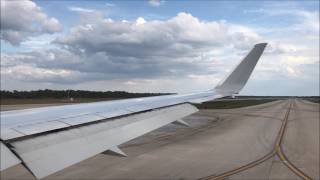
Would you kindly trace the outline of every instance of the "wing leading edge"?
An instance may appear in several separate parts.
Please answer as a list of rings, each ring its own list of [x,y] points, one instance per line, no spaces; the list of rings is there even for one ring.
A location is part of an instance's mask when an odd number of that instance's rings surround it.
[[[121,144],[161,127],[173,122],[186,124],[181,122],[181,118],[190,115],[198,110],[189,103],[201,103],[237,93],[244,87],[263,51],[267,43],[256,44],[249,53],[222,82],[212,90],[202,92],[177,95],[172,95],[103,102],[61,106],[55,107],[49,107],[15,111],[1,112],[1,164],[0,171],[22,162],[33,175],[38,178],[42,178],[76,163],[107,150],[115,150],[124,154],[117,147]]]

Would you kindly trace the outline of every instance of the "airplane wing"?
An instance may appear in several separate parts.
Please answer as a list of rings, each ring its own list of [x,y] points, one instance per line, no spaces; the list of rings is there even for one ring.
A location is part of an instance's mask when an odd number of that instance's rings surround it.
[[[243,88],[264,50],[266,43],[255,44],[255,46],[249,53],[221,83],[212,90],[194,93],[141,98],[101,102],[38,108],[22,110],[18,110],[1,112],[1,133],[0,138],[1,162],[0,171],[21,163],[37,178],[42,178],[95,155],[105,151],[110,150],[120,154],[125,155],[118,147],[120,145],[144,134],[173,122],[187,124],[180,119],[199,110],[191,103],[201,103],[237,93]]]

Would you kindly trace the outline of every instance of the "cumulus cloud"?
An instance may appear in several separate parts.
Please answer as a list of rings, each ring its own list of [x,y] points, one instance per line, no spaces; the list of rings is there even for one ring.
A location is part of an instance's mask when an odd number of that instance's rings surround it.
[[[260,37],[255,33],[239,26],[234,26],[225,22],[215,22],[217,21],[207,22],[202,21],[188,13],[180,13],[176,16],[166,21],[145,21],[141,16],[135,22],[121,21],[115,21],[98,16],[90,21],[84,22],[72,28],[69,34],[56,40],[55,42],[66,47],[70,50],[78,52],[82,50],[88,53],[104,52],[109,55],[138,57],[157,56],[177,56],[197,55],[200,51],[207,50],[216,46],[232,45],[236,47],[247,47],[258,41]],[[232,44],[232,40],[236,40],[239,44]]]
[[[29,37],[36,36],[44,34],[49,34],[61,31],[62,30],[62,26],[58,20],[53,17],[49,17],[46,13],[42,11],[42,9],[33,2],[28,0],[14,1],[9,1],[5,0],[1,2],[1,39],[2,39],[14,45],[19,45],[22,41],[27,39]]]
[[[80,87],[79,84],[99,84],[103,84],[107,82],[123,89],[129,88],[131,90],[144,91],[148,90],[165,91],[176,89],[192,82],[193,86],[186,88],[190,90],[212,88],[212,84],[217,83],[252,47],[256,43],[265,41],[270,43],[255,72],[257,73],[249,83],[257,79],[268,80],[278,77],[286,77],[305,78],[306,74],[313,77],[317,72],[311,75],[308,71],[317,61],[318,54],[304,44],[281,39],[263,38],[257,30],[243,25],[235,24],[224,21],[203,21],[188,13],[182,12],[167,20],[146,20],[142,17],[138,17],[134,20],[128,21],[114,20],[104,16],[100,11],[73,7],[69,9],[81,13],[80,22],[63,35],[54,40],[54,48],[21,53],[1,53],[1,75],[13,79],[26,82],[45,82],[58,84],[71,84],[75,87]]]
[[[190,74],[198,75],[211,74],[223,69],[223,65],[217,64],[218,60],[211,55],[216,53],[223,48],[242,51],[251,48],[253,44],[259,41],[260,37],[254,31],[239,25],[230,24],[224,21],[202,21],[188,13],[180,13],[176,16],[170,19],[161,21],[155,20],[147,21],[140,17],[133,21],[116,21],[102,16],[98,12],[94,18],[94,14],[87,13],[90,18],[83,18],[79,24],[71,28],[69,33],[56,39],[54,42],[59,48],[15,54],[1,54],[3,60],[1,65],[7,69],[5,76],[12,76],[21,70],[20,66],[17,70],[16,66],[23,64],[26,70],[20,73],[33,72],[40,78],[43,73],[43,78],[50,82],[70,82],[77,83],[85,81],[121,79],[125,82],[129,79],[145,79],[189,77]],[[71,72],[69,73],[63,73],[64,79],[59,78],[54,72]],[[83,12],[83,9],[73,7],[74,10]],[[24,74],[18,77],[29,77]],[[28,78],[30,81],[39,79]],[[218,53],[216,56],[222,55]],[[31,68],[35,68],[34,72]]]
[[[275,89],[273,93],[279,94],[280,90],[295,89],[299,86],[308,87],[309,92],[318,92],[319,79],[319,11],[308,11],[299,7],[290,6],[274,7],[263,5],[260,9],[243,11],[247,14],[255,12],[254,24],[235,24],[223,20],[211,21],[204,21],[188,13],[182,12],[168,19],[140,14],[133,19],[133,15],[127,20],[112,19],[104,12],[76,5],[68,7],[69,11],[73,11],[80,17],[77,23],[62,35],[58,33],[51,35],[62,30],[62,26],[58,20],[48,16],[34,1],[1,1],[1,39],[15,45],[20,44],[19,52],[1,52],[1,85],[7,89],[22,89],[22,85],[28,89],[41,88],[74,88],[98,90],[117,90],[165,92],[180,92],[212,88],[223,76],[229,72],[232,68],[252,47],[256,42],[268,42],[267,48],[243,93],[255,93],[265,94],[266,89]],[[150,0],[149,5],[156,7],[160,6],[165,2],[160,0]],[[111,9],[115,4],[105,3],[104,9]],[[282,23],[275,23],[274,19],[281,19]],[[274,88],[275,81],[278,88]]]
[[[269,26],[255,28],[257,33],[270,37],[268,39],[269,44],[263,57],[266,59],[259,64],[256,70],[257,75],[252,78],[259,78],[263,81],[267,80],[270,81],[276,81],[281,82],[285,85],[288,81],[292,80],[298,84],[302,84],[306,81],[312,82],[314,87],[319,87],[319,43],[317,43],[319,40],[319,11],[306,10],[289,3],[268,3],[269,5],[257,10],[246,10],[245,13],[254,13],[257,17],[256,21],[274,19],[281,19],[286,25],[274,23],[270,28]],[[312,88],[315,92],[320,90],[317,88]]]

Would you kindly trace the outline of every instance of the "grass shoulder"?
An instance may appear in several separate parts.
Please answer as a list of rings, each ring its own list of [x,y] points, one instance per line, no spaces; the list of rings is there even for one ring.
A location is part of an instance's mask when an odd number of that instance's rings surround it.
[[[266,103],[271,102],[276,100],[274,99],[268,99],[250,100],[241,100],[237,99],[239,100],[222,100],[205,102],[201,104],[196,104],[197,108],[202,109],[226,109],[239,108],[244,107],[257,105]]]

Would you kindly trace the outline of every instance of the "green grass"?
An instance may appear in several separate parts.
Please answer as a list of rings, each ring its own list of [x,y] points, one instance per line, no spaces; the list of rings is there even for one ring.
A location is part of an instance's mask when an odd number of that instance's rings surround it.
[[[307,98],[309,99],[305,99],[307,100],[314,103],[320,103],[320,98]]]
[[[197,105],[196,106],[200,109],[228,109],[244,107],[250,106],[257,105],[274,101],[273,99],[263,99],[259,100],[236,100],[218,101],[213,101],[207,102]]]

